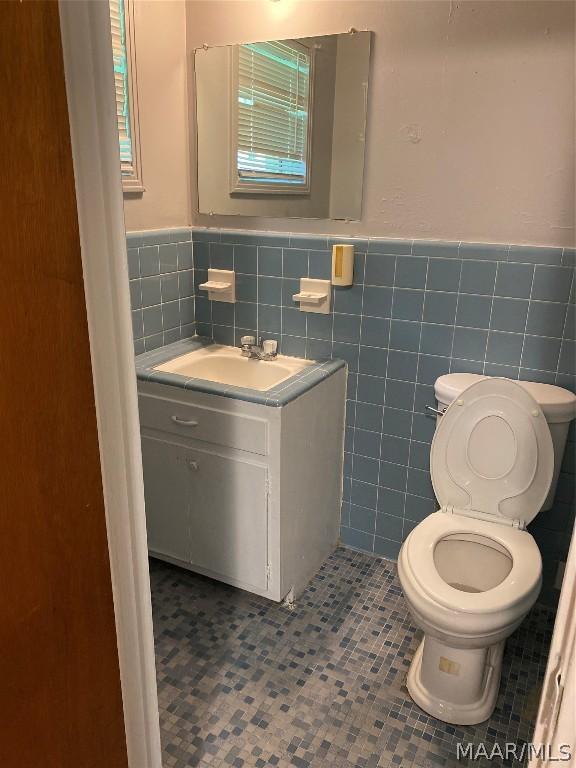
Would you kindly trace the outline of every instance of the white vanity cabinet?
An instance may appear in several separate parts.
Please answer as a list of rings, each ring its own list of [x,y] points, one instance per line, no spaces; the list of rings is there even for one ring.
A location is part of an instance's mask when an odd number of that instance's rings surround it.
[[[237,583],[260,589],[267,589],[267,468],[239,458],[226,457],[199,448],[191,449],[157,437],[142,436],[142,445],[149,548],[151,553],[174,562],[180,561],[195,567],[202,572],[220,576]]]
[[[345,385],[345,369],[340,369],[283,407],[273,407],[185,389],[171,385],[139,381],[139,397],[149,554],[278,601],[301,590],[338,542],[342,485]]]
[[[189,501],[190,497],[190,472],[187,451],[183,446],[166,441],[148,437],[142,437],[142,454],[147,516],[147,529],[149,548],[161,556],[177,560],[188,561],[190,557],[190,550],[188,533],[190,521]]]
[[[191,487],[189,540],[190,544],[190,564],[206,572],[211,572],[243,584],[248,588],[267,589],[267,468],[242,457],[224,457],[208,451],[194,450],[191,457],[197,466]]]

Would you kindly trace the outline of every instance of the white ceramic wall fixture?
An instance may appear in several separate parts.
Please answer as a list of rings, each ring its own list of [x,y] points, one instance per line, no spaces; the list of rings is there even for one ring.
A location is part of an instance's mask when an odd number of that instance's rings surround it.
[[[293,295],[293,300],[299,304],[301,311],[323,314],[329,314],[331,305],[331,280],[300,278],[300,289],[299,293]]]
[[[226,303],[235,303],[235,273],[233,270],[213,269],[208,269],[208,281],[199,285],[198,288],[207,293],[208,297],[211,301],[218,301]]]

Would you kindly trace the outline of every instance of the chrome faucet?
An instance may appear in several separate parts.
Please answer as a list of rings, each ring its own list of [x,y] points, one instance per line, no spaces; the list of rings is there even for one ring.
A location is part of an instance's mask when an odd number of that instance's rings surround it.
[[[258,351],[261,347],[263,339],[259,338],[257,343],[255,336],[241,336],[241,342],[240,347],[242,356],[252,358],[258,358]]]
[[[257,360],[268,361],[277,358],[277,341],[273,340],[267,340],[263,341],[260,337],[256,340],[255,336],[242,336],[240,347],[242,356]]]

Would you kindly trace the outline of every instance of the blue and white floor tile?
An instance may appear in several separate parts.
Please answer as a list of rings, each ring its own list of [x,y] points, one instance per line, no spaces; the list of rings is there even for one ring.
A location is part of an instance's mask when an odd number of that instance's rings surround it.
[[[450,726],[425,714],[410,700],[405,685],[406,673],[421,636],[410,617],[400,589],[395,563],[346,549],[339,549],[323,564],[292,612],[283,606],[155,560],[150,561],[164,768],[203,766],[214,768],[288,768],[434,768],[466,765],[519,766],[521,761],[457,759],[457,743],[499,745],[530,740],[554,620],[554,612],[538,605],[507,643],[503,667],[503,678],[496,709],[490,720],[477,726]]]

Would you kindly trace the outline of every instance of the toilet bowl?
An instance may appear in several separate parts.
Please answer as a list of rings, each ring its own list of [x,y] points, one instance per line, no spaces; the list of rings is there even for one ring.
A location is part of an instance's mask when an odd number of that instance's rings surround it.
[[[441,507],[413,529],[402,546],[397,567],[404,594],[414,621],[425,634],[408,671],[407,688],[413,700],[426,712],[446,722],[463,725],[486,721],[495,707],[500,679],[502,656],[506,638],[518,627],[536,600],[540,591],[542,566],[538,545],[524,528],[544,506],[554,477],[554,448],[548,424],[540,406],[524,386],[506,379],[482,378],[458,394],[438,422],[431,448],[431,473],[434,490]]]
[[[425,633],[409,670],[407,684],[411,697],[425,711],[446,722],[457,724],[473,724],[486,720],[494,709],[500,681],[500,666],[505,639],[518,627],[536,600],[541,587],[541,557],[537,546],[530,533],[513,527],[478,521],[457,514],[435,512],[413,530],[401,549],[398,566],[405,597],[415,622]]]

